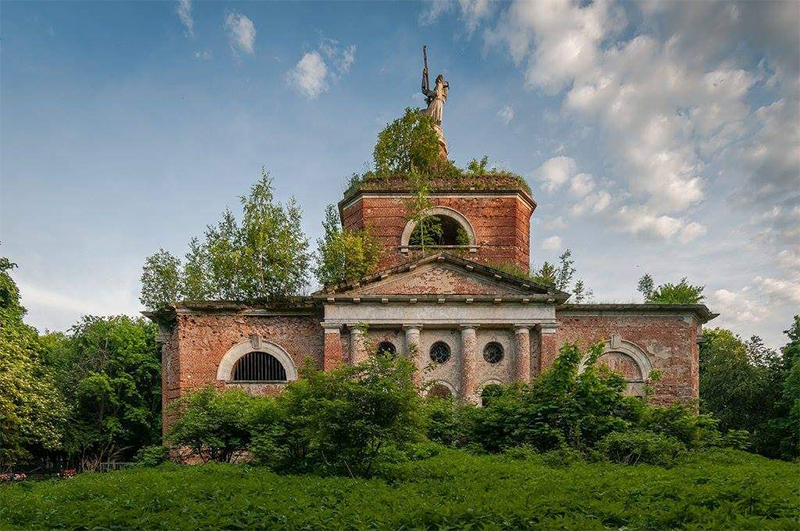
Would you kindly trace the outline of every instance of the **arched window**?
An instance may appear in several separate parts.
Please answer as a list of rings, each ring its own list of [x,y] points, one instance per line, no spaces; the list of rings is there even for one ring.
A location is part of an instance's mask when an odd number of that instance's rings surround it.
[[[394,344],[390,341],[383,341],[378,344],[377,351],[380,353],[394,355],[398,352]]]
[[[232,381],[237,382],[259,382],[282,383],[287,381],[287,377],[286,370],[278,359],[270,354],[265,352],[254,351],[242,356],[236,363],[234,367]]]
[[[422,246],[424,237],[426,246],[467,246],[471,243],[470,238],[467,232],[456,220],[451,217],[443,215],[430,216],[423,222],[417,225],[411,235],[409,242],[409,246]],[[424,236],[421,229],[425,227],[427,231]]]
[[[453,246],[477,250],[477,244],[475,232],[469,220],[457,210],[447,207],[440,206],[429,209],[426,213],[428,217],[426,219],[438,228],[430,230],[431,223],[423,224],[412,221],[408,222],[401,236],[401,244],[400,248],[403,253],[423,245],[435,247],[440,246]],[[426,229],[423,235],[423,228]]]

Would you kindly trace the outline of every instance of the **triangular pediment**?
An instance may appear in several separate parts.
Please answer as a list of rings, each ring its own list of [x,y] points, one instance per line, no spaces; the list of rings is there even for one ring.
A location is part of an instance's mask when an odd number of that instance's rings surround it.
[[[378,273],[355,283],[333,287],[318,293],[317,296],[331,296],[348,298],[396,296],[448,296],[514,298],[519,297],[542,296],[555,299],[566,300],[568,295],[553,288],[520,278],[487,266],[444,253],[416,260]]]

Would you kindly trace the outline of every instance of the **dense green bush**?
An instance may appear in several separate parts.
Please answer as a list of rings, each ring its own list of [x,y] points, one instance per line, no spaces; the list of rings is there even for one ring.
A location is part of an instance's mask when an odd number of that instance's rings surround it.
[[[250,444],[254,423],[258,413],[268,403],[268,399],[249,395],[241,389],[233,389],[220,392],[211,387],[206,387],[195,391],[174,403],[174,413],[179,413],[179,417],[172,426],[167,437],[171,444],[190,449],[192,453],[204,461],[227,462],[238,459]]]
[[[136,468],[103,474],[82,474],[68,481],[51,481],[0,486],[0,528],[7,529],[306,529],[427,529],[450,530],[473,529],[738,529],[796,530],[800,511],[800,466],[733,451],[706,451],[688,455],[671,468],[642,465],[634,467],[604,462],[547,466],[540,455],[521,460],[444,449],[433,457],[387,467],[381,477],[369,479],[307,475],[278,475],[264,469],[240,465],[217,465]]]
[[[167,436],[171,443],[188,449],[205,461],[236,461],[247,449],[257,464],[264,464],[275,470],[301,472],[310,471],[368,477],[389,450],[423,438],[420,398],[413,382],[413,365],[406,359],[376,352],[363,363],[323,372],[306,365],[302,370],[303,379],[290,383],[278,397],[253,397],[238,389],[219,392],[211,388],[200,389],[177,402],[174,409],[180,415]]]
[[[135,461],[141,466],[150,467],[157,466],[166,462],[169,457],[169,450],[167,447],[159,445],[149,446],[143,447],[135,454]]]
[[[643,463],[665,466],[673,464],[675,460],[686,451],[686,446],[675,438],[652,432],[641,430],[628,430],[630,431],[612,433],[603,438],[597,446],[599,454],[613,462],[634,465]]]
[[[608,433],[626,430],[641,408],[636,399],[623,397],[625,382],[620,376],[594,364],[602,353],[602,345],[595,345],[585,357],[576,344],[565,344],[551,368],[530,386],[506,386],[504,392],[495,395],[476,417],[473,432],[474,440],[488,451],[497,451],[510,447],[526,444],[540,451],[554,450],[566,445],[579,450],[584,450],[593,446]],[[579,370],[583,361],[584,371]]]

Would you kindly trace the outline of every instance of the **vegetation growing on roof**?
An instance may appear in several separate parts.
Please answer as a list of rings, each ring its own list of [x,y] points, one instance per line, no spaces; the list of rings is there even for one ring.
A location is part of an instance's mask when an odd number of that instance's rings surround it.
[[[443,189],[452,190],[483,190],[519,188],[531,194],[530,187],[522,177],[511,172],[490,167],[486,155],[480,159],[473,158],[464,169],[459,168],[450,160],[443,159],[439,153],[439,143],[433,128],[432,119],[415,108],[406,108],[403,116],[391,122],[379,133],[373,154],[373,169],[362,174],[353,174],[349,180],[345,198],[359,191],[373,189],[406,191],[415,189],[420,177],[426,180],[431,191]]]
[[[298,294],[306,284],[311,257],[308,248],[308,241],[302,231],[300,208],[293,197],[284,205],[275,200],[271,177],[262,168],[262,176],[251,188],[249,194],[241,197],[242,216],[240,222],[227,208],[218,224],[207,226],[203,240],[195,238],[190,241],[190,248],[183,263],[164,249],[146,258],[142,278],[141,303],[148,309],[155,310],[180,300],[232,300],[249,301],[266,298],[279,299]]]
[[[343,229],[338,211],[334,205],[328,205],[326,209],[326,217],[323,222],[324,236],[318,240],[318,250],[315,257],[316,263],[314,270],[317,279],[322,286],[329,286],[354,281],[365,277],[373,273],[380,259],[382,248],[380,242],[365,229],[355,231],[347,229]]]
[[[577,272],[571,250],[567,250],[559,256],[559,261],[557,265],[552,264],[546,260],[539,268],[534,267],[527,271],[515,265],[499,263],[490,263],[489,266],[521,279],[552,287],[572,294],[570,301],[576,303],[588,302],[593,296],[593,291],[587,287],[582,279],[574,277]]]

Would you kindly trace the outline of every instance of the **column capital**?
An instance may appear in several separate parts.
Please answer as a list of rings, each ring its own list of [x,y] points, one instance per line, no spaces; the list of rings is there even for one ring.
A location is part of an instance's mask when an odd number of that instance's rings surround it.
[[[529,325],[514,325],[513,327],[516,334],[523,333],[530,333],[530,330],[531,326]]]
[[[419,330],[423,328],[423,324],[405,324],[401,326],[403,330]]]
[[[328,322],[323,321],[319,324],[325,329],[325,333],[332,333],[334,332],[339,333],[341,330],[341,324]]]
[[[537,328],[541,334],[552,334],[556,333],[558,327],[558,323],[541,323],[537,325]]]
[[[463,332],[463,330],[468,330],[472,329],[473,330],[479,328],[480,324],[471,324],[463,323],[465,324],[460,324],[460,328]]]

